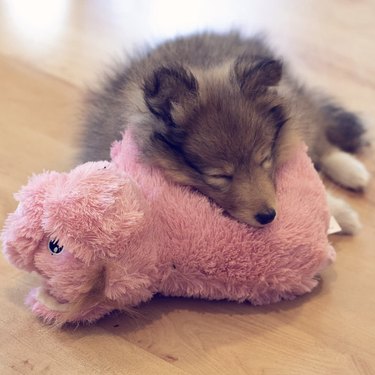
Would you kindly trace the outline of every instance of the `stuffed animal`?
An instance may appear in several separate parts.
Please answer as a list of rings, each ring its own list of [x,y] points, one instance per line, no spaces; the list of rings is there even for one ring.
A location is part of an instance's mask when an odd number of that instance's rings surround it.
[[[219,207],[197,192],[168,182],[158,170],[149,167],[140,162],[131,135],[126,133],[122,142],[115,143],[112,149],[112,162],[90,162],[79,166],[68,173],[48,172],[32,177],[16,196],[19,204],[15,212],[8,216],[2,236],[4,252],[12,264],[22,269],[35,272],[41,276],[41,287],[31,290],[26,302],[35,314],[48,323],[61,324],[68,322],[92,322],[114,310],[127,310],[149,300],[157,293],[167,296],[181,296],[216,300],[249,301],[255,305],[268,304],[285,299],[289,300],[312,290],[318,283],[316,275],[335,259],[335,253],[327,238],[329,216],[324,188],[303,146],[277,172],[278,215],[274,222],[262,228],[252,228],[225,215]]]

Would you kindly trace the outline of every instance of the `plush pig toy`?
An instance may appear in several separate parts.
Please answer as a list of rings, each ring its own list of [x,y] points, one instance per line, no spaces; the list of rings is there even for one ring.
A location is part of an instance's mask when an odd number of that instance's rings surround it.
[[[329,216],[324,188],[302,145],[292,159],[277,171],[278,216],[274,222],[260,229],[250,227],[224,215],[221,209],[195,191],[166,181],[160,172],[140,163],[130,134],[126,134],[123,141],[115,144],[112,149],[112,162],[90,162],[77,167],[68,173],[47,172],[31,178],[16,196],[19,203],[17,210],[7,218],[3,234],[3,249],[10,262],[22,269],[35,272],[41,276],[41,286],[28,294],[27,303],[34,313],[48,323],[61,324],[68,322],[93,322],[114,310],[127,310],[149,300],[157,293],[167,296],[184,296],[214,300],[225,299],[241,302],[248,301],[255,305],[267,304],[296,297],[312,290],[317,284],[316,275],[334,259],[335,254],[327,239]]]

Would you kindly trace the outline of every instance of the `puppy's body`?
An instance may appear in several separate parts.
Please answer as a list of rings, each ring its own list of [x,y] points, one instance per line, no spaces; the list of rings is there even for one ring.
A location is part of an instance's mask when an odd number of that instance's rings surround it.
[[[88,100],[82,148],[81,161],[108,159],[110,144],[121,136],[123,130],[130,126],[141,151],[146,161],[163,169],[166,175],[177,182],[195,187],[211,198],[233,216],[241,221],[254,225],[263,225],[273,220],[277,208],[273,178],[274,169],[285,159],[298,138],[302,138],[308,145],[311,158],[317,166],[328,172],[339,183],[351,188],[361,188],[367,183],[367,170],[358,170],[358,162],[345,154],[352,162],[351,178],[332,172],[343,167],[339,165],[343,153],[339,148],[349,151],[355,151],[362,145],[363,127],[356,116],[324,101],[300,85],[259,38],[245,39],[234,33],[225,35],[205,34],[172,40],[133,60],[110,77],[99,91],[91,93]]]

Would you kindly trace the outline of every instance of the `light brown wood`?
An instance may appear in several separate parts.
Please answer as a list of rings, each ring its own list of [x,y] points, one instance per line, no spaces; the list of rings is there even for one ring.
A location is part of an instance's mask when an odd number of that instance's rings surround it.
[[[267,30],[274,45],[289,58],[293,67],[305,81],[334,95],[346,106],[362,113],[370,125],[371,134],[375,134],[375,127],[370,124],[375,117],[375,4],[372,0],[352,1],[295,0],[281,1],[191,1],[183,3],[163,0],[146,2],[138,1],[62,0],[0,1],[0,226],[8,212],[16,208],[11,194],[27,181],[28,176],[46,169],[64,170],[70,168],[78,128],[77,113],[84,86],[95,81],[104,65],[115,58],[120,58],[137,44],[204,28],[224,29],[239,24],[248,33],[262,29]],[[246,304],[180,299],[157,298],[139,309],[140,317],[115,316],[105,319],[94,326],[70,330],[55,331],[42,325],[23,305],[23,300],[31,286],[35,285],[35,278],[12,267],[0,256],[0,300],[3,308],[0,317],[0,374],[16,374],[229,374],[298,375],[302,374],[375,375],[375,184],[373,179],[367,191],[361,195],[334,189],[348,200],[360,213],[364,228],[358,237],[331,236],[338,253],[336,264],[323,272],[321,285],[313,294],[295,300],[266,307],[252,307]],[[374,152],[370,149],[361,157],[374,174]]]

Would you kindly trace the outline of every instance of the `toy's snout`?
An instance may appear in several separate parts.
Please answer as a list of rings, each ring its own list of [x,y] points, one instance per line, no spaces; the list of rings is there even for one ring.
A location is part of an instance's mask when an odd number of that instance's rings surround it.
[[[46,192],[55,184],[57,180],[65,178],[63,174],[59,174],[55,172],[47,172],[31,178],[26,186],[22,187],[15,197],[19,202],[17,209],[7,217],[2,233],[3,251],[11,263],[20,268],[30,271],[34,270],[33,260],[33,256],[45,235],[42,226],[42,219],[44,211],[44,204]]]

